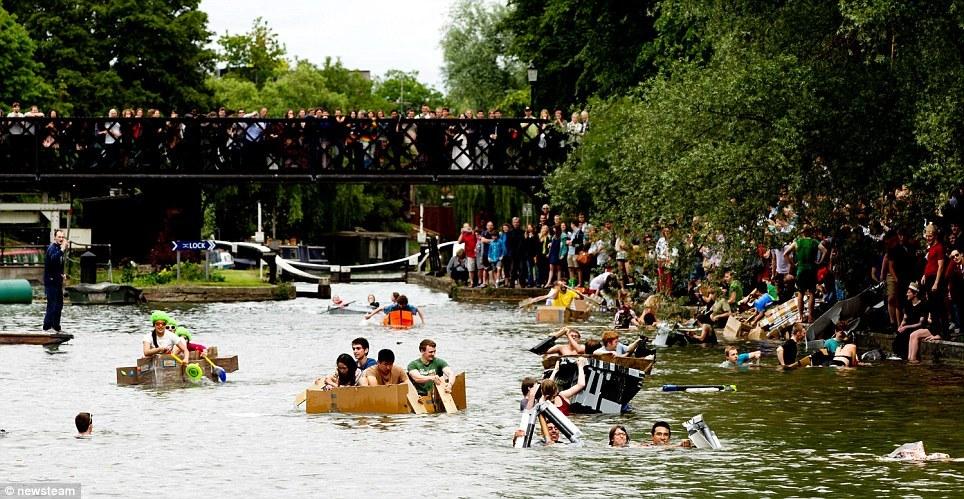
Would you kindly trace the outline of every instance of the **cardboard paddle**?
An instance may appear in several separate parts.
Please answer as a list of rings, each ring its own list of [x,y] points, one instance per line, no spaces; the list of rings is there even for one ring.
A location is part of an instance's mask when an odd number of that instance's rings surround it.
[[[435,398],[441,401],[447,414],[458,413],[458,408],[456,403],[450,392],[447,392],[444,388],[440,388],[438,383],[434,383]]]
[[[427,414],[427,409],[421,404],[417,390],[412,382],[410,378],[407,380],[408,386],[407,398],[410,406],[415,414]]]
[[[548,337],[536,345],[529,349],[530,352],[541,355],[546,353],[555,343],[555,340],[565,335],[569,329],[569,327],[563,327],[558,330]]]

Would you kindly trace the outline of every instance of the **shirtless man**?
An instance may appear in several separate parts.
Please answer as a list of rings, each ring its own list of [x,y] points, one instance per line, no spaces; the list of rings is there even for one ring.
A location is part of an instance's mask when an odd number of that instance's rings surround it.
[[[669,424],[664,421],[658,421],[651,427],[651,443],[644,445],[647,447],[667,447],[671,445],[671,430]],[[692,442],[688,439],[684,439],[680,441],[679,447],[688,448],[692,447]]]
[[[388,349],[383,349],[378,352],[377,359],[377,363],[364,371],[360,381],[361,386],[377,386],[401,384],[407,383],[408,377],[404,369],[394,365],[395,356],[392,350]]]

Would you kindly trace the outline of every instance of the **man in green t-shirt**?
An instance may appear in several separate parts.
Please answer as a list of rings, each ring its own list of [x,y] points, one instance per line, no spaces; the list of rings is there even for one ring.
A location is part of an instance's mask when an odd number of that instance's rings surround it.
[[[797,306],[799,316],[802,322],[813,323],[814,294],[816,289],[816,278],[817,268],[826,252],[824,246],[818,241],[810,237],[813,231],[809,224],[804,224],[802,231],[802,236],[787,247],[784,253],[784,258],[790,258],[792,254],[796,267]],[[803,313],[804,294],[808,295],[809,300],[806,314]]]
[[[724,272],[723,281],[727,290],[727,301],[732,312],[733,311],[738,311],[740,302],[744,297],[744,292],[739,279],[734,279],[734,274],[732,270],[727,270]]]
[[[450,384],[455,380],[453,371],[444,360],[435,357],[436,349],[436,343],[430,339],[423,339],[419,345],[420,357],[408,363],[408,373],[420,396],[431,393],[436,382],[448,392],[452,391]]]

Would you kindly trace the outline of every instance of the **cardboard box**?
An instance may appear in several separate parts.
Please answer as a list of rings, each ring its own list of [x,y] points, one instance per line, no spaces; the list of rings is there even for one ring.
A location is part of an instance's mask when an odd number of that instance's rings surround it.
[[[591,314],[591,307],[588,301],[584,300],[575,300],[571,302],[567,321],[587,321]]]
[[[539,306],[536,311],[536,322],[541,323],[562,323],[566,322],[568,315],[567,309],[563,307],[547,306]]]
[[[723,337],[728,340],[735,340],[742,339],[749,331],[749,326],[740,321],[738,318],[730,316],[723,331]]]
[[[756,341],[761,341],[767,339],[767,332],[762,329],[763,328],[758,327],[754,327],[747,333],[746,338],[747,340]]]

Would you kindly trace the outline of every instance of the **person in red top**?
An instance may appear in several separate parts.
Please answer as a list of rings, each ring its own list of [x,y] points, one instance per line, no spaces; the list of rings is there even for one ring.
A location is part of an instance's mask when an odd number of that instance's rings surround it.
[[[937,335],[942,335],[944,324],[944,303],[946,291],[946,285],[944,277],[945,264],[944,259],[944,249],[933,224],[929,224],[925,229],[924,235],[928,246],[924,270],[920,282],[922,291],[926,293],[926,299],[931,315],[931,333]]]
[[[175,334],[180,337],[184,338],[187,343],[188,351],[197,351],[199,356],[204,356],[205,354],[206,347],[203,345],[191,342],[192,336],[186,328],[182,326],[178,326],[175,330]]]
[[[460,236],[457,241],[459,243],[464,243],[464,247],[466,260],[466,265],[470,278],[470,285],[473,287],[478,284],[477,275],[476,249],[477,241],[477,236],[468,223],[464,223],[462,227]]]

